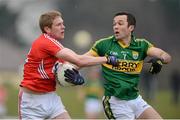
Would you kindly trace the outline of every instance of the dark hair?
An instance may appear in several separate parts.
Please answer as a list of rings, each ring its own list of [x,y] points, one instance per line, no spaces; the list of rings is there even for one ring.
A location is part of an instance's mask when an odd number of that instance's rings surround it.
[[[119,12],[115,14],[114,17],[121,15],[126,15],[127,17],[128,26],[133,25],[134,25],[135,28],[136,24],[136,20],[134,16],[134,15],[131,14],[127,12]]]

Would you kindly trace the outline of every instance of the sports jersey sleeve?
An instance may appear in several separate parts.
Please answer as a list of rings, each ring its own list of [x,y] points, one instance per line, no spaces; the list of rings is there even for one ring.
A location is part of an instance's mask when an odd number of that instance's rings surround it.
[[[147,52],[149,48],[154,46],[154,45],[145,39],[141,42],[143,42],[143,46],[144,50],[143,48],[145,56],[147,56]]]
[[[91,49],[91,50],[95,52],[100,56],[105,56],[107,51],[111,44],[110,44],[107,42],[108,38],[103,38],[105,39],[101,39],[95,42],[95,43]]]
[[[92,47],[91,49],[91,53],[94,55],[99,55],[98,50],[99,52],[99,48],[100,46],[99,41],[96,41]]]

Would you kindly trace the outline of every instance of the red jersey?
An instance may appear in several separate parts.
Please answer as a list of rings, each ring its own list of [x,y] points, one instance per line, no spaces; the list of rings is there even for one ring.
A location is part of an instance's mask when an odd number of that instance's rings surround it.
[[[59,61],[63,62],[63,60],[60,60],[57,58],[55,56],[57,52],[64,48],[58,41],[52,38],[46,34],[42,34],[34,41],[30,50],[27,56],[26,62],[24,65],[24,76],[23,74],[24,79],[21,82],[20,86],[22,86],[34,91],[41,92],[48,92],[55,91],[56,87],[55,74],[54,76],[55,64]]]

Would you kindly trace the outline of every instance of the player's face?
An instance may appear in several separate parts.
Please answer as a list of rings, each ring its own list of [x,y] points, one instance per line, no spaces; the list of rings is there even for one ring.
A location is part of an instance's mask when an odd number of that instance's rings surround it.
[[[115,17],[114,16],[113,25],[113,29],[115,37],[117,40],[121,40],[129,38],[131,34],[132,28],[132,26],[129,26],[128,28],[127,16],[125,15],[120,15]]]
[[[48,34],[52,37],[58,40],[60,40],[64,39],[65,26],[64,25],[63,19],[60,17],[56,17],[53,22],[52,27],[51,25],[50,32]]]

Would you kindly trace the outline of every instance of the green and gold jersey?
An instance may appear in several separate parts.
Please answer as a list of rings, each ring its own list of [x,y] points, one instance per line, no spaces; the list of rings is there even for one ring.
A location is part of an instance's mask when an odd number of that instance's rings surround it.
[[[129,46],[124,46],[117,41],[114,36],[110,36],[110,37],[98,40],[93,46],[90,51],[92,54],[96,54],[99,56],[113,55],[117,57],[120,64],[116,67],[113,66],[108,64],[103,64],[102,67],[103,76],[105,79],[104,83],[105,93],[106,96],[115,96],[119,98],[124,100],[128,100],[135,99],[138,95],[138,83],[140,78],[139,75],[142,69],[143,65],[143,61],[147,55],[147,51],[149,47],[153,46],[151,43],[144,39],[137,39],[133,36]]]

